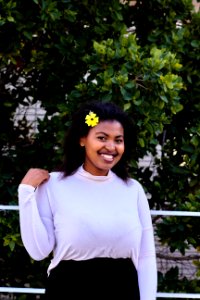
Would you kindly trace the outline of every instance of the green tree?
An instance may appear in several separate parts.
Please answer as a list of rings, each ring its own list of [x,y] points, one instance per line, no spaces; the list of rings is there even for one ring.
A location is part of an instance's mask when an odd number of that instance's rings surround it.
[[[183,210],[200,211],[199,201],[200,197],[199,172],[199,166],[200,158],[199,154],[200,144],[199,101],[200,79],[197,66],[198,66],[200,57],[200,44],[198,39],[200,26],[200,16],[199,12],[195,14],[191,1],[152,1],[148,4],[142,1],[137,3],[137,11],[133,12],[138,35],[142,45],[149,46],[155,45],[160,48],[166,48],[174,53],[182,65],[181,74],[184,84],[184,88],[179,95],[181,98],[182,110],[174,116],[172,122],[164,126],[164,130],[160,136],[160,144],[162,147],[161,156],[156,159],[155,164],[157,174],[154,178],[151,187],[148,185],[153,201],[157,208],[176,210]],[[198,227],[199,221],[194,218],[186,218],[174,217],[172,218],[167,218],[157,226],[157,233],[162,242],[169,245],[172,252],[178,249],[183,255],[188,248],[193,247],[199,252],[200,238]],[[187,291],[199,291],[198,283],[194,289],[195,283],[189,285]],[[146,184],[149,180],[149,171],[148,169],[142,174]],[[145,26],[140,22],[141,18],[146,20]],[[168,286],[164,281],[163,288]],[[156,200],[158,196],[159,194],[159,201]]]
[[[199,49],[200,15],[193,10],[192,0],[162,0],[127,2],[123,3],[116,0],[106,1],[74,1],[30,0],[6,1],[0,0],[0,140],[1,152],[0,173],[1,204],[17,204],[17,187],[27,168],[35,166],[52,170],[60,161],[62,153],[60,149],[64,133],[69,124],[71,115],[82,102],[93,99],[116,102],[134,118],[137,135],[137,147],[134,154],[134,159],[130,166],[132,174],[142,182],[148,194],[151,208],[178,210],[200,210],[199,161],[200,130],[199,111],[200,76],[197,68],[200,55]],[[17,213],[1,212],[0,218],[1,250],[1,268],[6,275],[0,284],[23,285],[30,282],[32,286],[42,286],[44,278],[35,271],[41,268],[45,274],[46,262],[38,264],[30,261],[22,246],[19,234],[18,217]],[[168,245],[173,253],[177,249],[183,256],[186,249],[192,246],[199,251],[200,244],[199,225],[197,218],[182,219],[174,217],[155,220],[157,234],[161,242]],[[159,289],[169,288],[170,291],[178,291],[198,292],[198,280],[189,285],[186,280],[177,285],[178,269],[160,276]],[[37,104],[39,100],[46,113],[43,118],[37,120],[37,130],[33,131],[33,124],[28,121],[25,114],[21,119],[16,117],[16,111],[22,107],[24,111],[31,105]],[[155,156],[154,165],[145,169],[138,168],[138,161],[148,152]],[[21,259],[24,265],[18,272],[14,272],[12,267]],[[157,144],[161,150],[157,156]]]

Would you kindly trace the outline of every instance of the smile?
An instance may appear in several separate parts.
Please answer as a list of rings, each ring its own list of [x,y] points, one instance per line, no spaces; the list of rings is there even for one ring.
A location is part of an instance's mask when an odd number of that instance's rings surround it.
[[[114,155],[106,154],[101,154],[102,157],[107,161],[112,162],[114,159]]]

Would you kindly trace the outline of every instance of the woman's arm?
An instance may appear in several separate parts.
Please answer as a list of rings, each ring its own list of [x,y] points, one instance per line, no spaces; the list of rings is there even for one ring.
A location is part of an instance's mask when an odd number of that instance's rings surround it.
[[[140,300],[156,300],[157,284],[157,268],[156,257],[155,244],[153,230],[152,221],[148,201],[142,187],[139,192],[138,207],[140,219],[141,224],[143,229],[142,232],[142,237],[141,241],[139,258],[138,265],[138,277],[140,293]]]
[[[53,225],[53,218],[51,209],[49,203],[44,182],[49,179],[49,175],[46,170],[36,169],[30,169],[25,176],[19,186],[18,191],[19,206],[20,228],[22,240],[25,247],[30,256],[35,260],[39,260],[43,259],[49,255],[53,249],[55,242],[54,230]]]

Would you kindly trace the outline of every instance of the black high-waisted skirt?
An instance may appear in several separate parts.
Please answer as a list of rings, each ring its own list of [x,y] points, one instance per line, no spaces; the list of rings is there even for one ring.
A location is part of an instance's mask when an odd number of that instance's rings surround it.
[[[108,300],[120,299],[125,300],[140,300],[139,294],[138,279],[137,272],[131,259],[94,258],[89,260],[77,261],[72,260],[62,261],[51,271],[47,279],[46,289],[44,297],[45,300],[76,300],[78,299],[93,300],[97,299]]]

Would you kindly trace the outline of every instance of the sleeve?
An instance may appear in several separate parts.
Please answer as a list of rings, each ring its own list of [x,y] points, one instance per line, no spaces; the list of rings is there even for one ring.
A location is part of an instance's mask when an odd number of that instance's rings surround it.
[[[18,188],[19,213],[20,225],[20,229],[22,241],[27,251],[32,258],[36,260],[41,260],[47,257],[52,251],[54,247],[55,243],[55,238],[52,213],[44,186],[46,184],[43,184],[35,190],[32,186],[24,184],[20,184]]]
[[[141,240],[139,257],[138,266],[138,280],[140,292],[140,300],[156,300],[157,284],[157,270],[156,255],[155,246],[154,235],[150,210],[147,198],[143,189],[141,185],[139,186],[138,208],[140,220],[142,227],[142,236]]]

